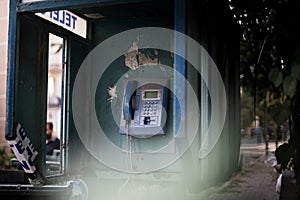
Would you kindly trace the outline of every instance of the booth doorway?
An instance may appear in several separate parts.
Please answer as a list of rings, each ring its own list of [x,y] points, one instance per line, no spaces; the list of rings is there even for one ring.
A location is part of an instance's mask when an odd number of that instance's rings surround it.
[[[53,34],[49,32],[48,66],[47,98],[47,127],[51,122],[52,130],[52,136],[51,140],[47,139],[47,146],[49,143],[56,143],[56,145],[51,145],[51,148],[55,148],[50,153],[46,152],[47,175],[52,175],[61,174],[63,171],[64,162],[63,161],[65,156],[63,152],[63,144],[65,143],[64,130],[65,121],[64,114],[65,100],[64,102],[65,92],[65,78],[66,54],[66,40],[63,38]]]

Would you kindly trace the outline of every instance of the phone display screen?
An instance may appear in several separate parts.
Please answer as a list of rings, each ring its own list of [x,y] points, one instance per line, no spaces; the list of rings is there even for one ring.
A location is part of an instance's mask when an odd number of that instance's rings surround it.
[[[145,91],[144,94],[144,98],[149,99],[159,98],[158,97],[158,91]]]

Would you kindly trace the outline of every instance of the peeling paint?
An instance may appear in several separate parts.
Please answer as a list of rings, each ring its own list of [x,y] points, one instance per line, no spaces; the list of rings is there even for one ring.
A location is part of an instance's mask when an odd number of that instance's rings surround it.
[[[139,66],[137,57],[138,55],[138,49],[139,37],[138,35],[135,41],[134,40],[131,46],[127,52],[126,54],[125,52],[125,65],[131,69],[131,70],[135,70],[138,69]]]
[[[150,66],[157,65],[159,64],[158,53],[159,55],[158,50],[139,50],[138,44],[140,39],[139,34],[136,39],[136,40],[133,41],[131,47],[128,49],[127,53],[124,54],[125,58],[125,66],[131,69],[131,70],[135,70],[139,68],[139,66]]]
[[[111,102],[116,98],[117,98],[116,88],[116,84],[115,84],[111,87],[109,86],[107,90],[110,97],[106,100],[110,102]]]
[[[151,66],[156,65],[160,64],[159,63],[158,56],[158,51],[156,50],[153,51],[139,52],[139,65],[148,66],[153,65]]]
[[[163,72],[167,71],[165,70],[167,69],[163,66],[160,66],[160,70]]]

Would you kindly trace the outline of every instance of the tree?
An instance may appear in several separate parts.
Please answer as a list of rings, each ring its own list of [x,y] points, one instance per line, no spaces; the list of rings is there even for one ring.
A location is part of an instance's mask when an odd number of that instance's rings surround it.
[[[295,0],[229,0],[229,5],[235,19],[242,29],[240,64],[241,66],[241,86],[254,97],[254,109],[253,120],[256,113],[260,113],[264,119],[266,125],[268,117],[279,125],[283,124],[288,118],[295,105],[300,102],[296,102],[296,92],[299,88],[300,74],[300,45],[299,32],[300,24],[299,20],[300,14],[298,10],[300,7],[300,2]]]

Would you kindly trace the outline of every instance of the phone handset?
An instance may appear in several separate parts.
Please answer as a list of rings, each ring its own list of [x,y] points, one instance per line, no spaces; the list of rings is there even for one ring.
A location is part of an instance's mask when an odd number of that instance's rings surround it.
[[[127,125],[133,118],[134,120],[134,113],[137,106],[137,97],[132,94],[134,94],[136,90],[138,85],[138,81],[128,81],[126,87],[123,103],[123,112],[124,120],[126,120]]]

